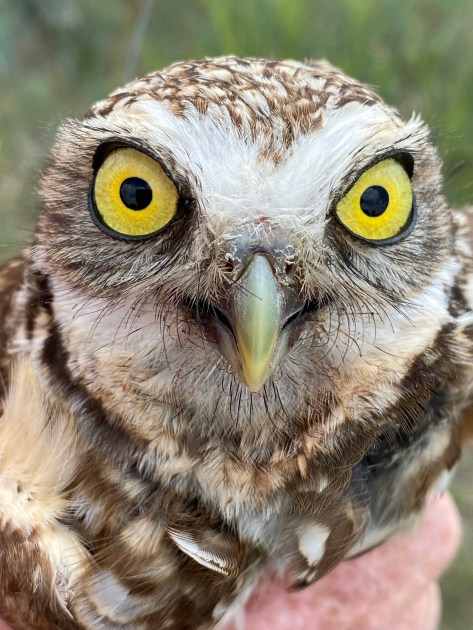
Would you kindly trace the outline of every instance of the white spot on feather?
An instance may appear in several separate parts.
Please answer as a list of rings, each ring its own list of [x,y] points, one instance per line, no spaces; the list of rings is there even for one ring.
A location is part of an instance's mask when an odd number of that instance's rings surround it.
[[[110,571],[105,570],[99,572],[92,584],[92,588],[93,594],[100,605],[99,610],[103,615],[105,611],[108,616],[120,603],[127,599],[130,592],[121,585]]]
[[[143,630],[145,626],[137,623],[137,618],[148,614],[157,609],[156,602],[149,596],[143,598],[131,595],[129,590],[119,582],[111,570],[100,570],[95,574],[91,583],[89,583],[89,594],[92,602],[99,614],[108,621],[116,622],[127,627],[133,627],[134,630]],[[103,627],[109,627],[106,623]]]
[[[436,488],[439,493],[443,494],[449,487],[455,472],[455,467],[449,470],[444,470],[439,477],[437,481]]]
[[[301,553],[307,561],[310,566],[316,565],[322,558],[325,552],[325,543],[330,533],[330,529],[323,525],[315,523],[307,526],[302,529],[299,534],[299,540],[298,545]]]
[[[329,485],[329,481],[328,477],[322,475],[322,476],[319,477],[318,482],[318,492],[320,493],[324,491],[327,487]]]

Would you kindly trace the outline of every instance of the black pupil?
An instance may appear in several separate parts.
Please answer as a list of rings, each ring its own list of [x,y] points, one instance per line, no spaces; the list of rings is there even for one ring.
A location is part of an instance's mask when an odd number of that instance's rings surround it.
[[[371,186],[366,189],[361,196],[360,201],[360,206],[363,212],[370,217],[377,217],[383,214],[389,205],[389,195],[387,191],[384,187],[375,185],[376,186]]]
[[[135,210],[143,210],[151,203],[152,197],[152,189],[146,181],[137,177],[130,177],[123,181],[120,188],[120,197],[124,205],[130,209]]]

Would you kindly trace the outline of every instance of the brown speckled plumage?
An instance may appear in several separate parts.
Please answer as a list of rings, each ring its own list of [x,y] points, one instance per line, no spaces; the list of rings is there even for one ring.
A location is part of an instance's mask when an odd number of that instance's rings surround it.
[[[0,542],[8,562],[0,564],[0,597],[4,614],[17,628],[194,630],[222,622],[266,570],[284,571],[289,585],[304,586],[326,574],[344,558],[377,544],[414,519],[429,493],[455,465],[461,451],[461,415],[472,399],[473,282],[468,213],[449,210],[441,191],[440,162],[424,125],[416,118],[406,123],[370,89],[323,62],[305,63],[227,58],[179,63],[131,83],[94,106],[83,119],[64,123],[42,181],[43,204],[32,249],[0,270],[0,365],[4,416],[0,429]],[[132,145],[159,161],[187,203],[171,226],[149,240],[118,240],[100,231],[89,215],[89,191],[104,146]],[[252,393],[241,381],[240,370],[221,350],[230,307],[252,256],[269,261],[280,292],[293,307],[280,332],[287,336],[285,353],[260,390]],[[392,155],[409,156],[418,223],[406,238],[379,248],[355,239],[334,218],[334,204],[369,165]]]

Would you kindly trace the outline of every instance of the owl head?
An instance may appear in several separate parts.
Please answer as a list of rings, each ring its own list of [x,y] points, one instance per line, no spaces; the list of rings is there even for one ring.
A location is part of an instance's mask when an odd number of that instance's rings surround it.
[[[278,429],[329,410],[334,424],[340,414],[360,417],[375,406],[381,410],[391,404],[416,354],[431,341],[447,306],[442,287],[450,272],[451,218],[441,191],[440,163],[426,128],[417,116],[405,122],[370,89],[325,62],[306,63],[225,57],[177,64],[134,81],[97,103],[82,119],[67,121],[61,128],[41,185],[44,203],[31,256],[36,269],[48,276],[53,292],[55,314],[79,361],[71,357],[71,367],[111,364],[115,380],[99,384],[113,398],[120,387],[161,402],[172,397],[191,413],[197,407],[217,424],[221,408],[233,409],[235,424],[270,417]]]

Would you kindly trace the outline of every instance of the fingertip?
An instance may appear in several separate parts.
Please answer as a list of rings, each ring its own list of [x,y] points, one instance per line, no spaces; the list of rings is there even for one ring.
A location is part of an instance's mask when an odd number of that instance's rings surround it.
[[[390,630],[411,630],[415,629],[428,630],[435,630],[438,626],[441,609],[441,599],[439,585],[435,582],[431,582],[419,596],[418,598],[413,601],[410,606],[406,606],[405,613],[400,617],[399,621],[392,626]]]
[[[456,506],[448,493],[431,495],[419,522],[412,530],[389,541],[381,549],[388,550],[394,555],[399,553],[403,555],[413,567],[419,568],[424,575],[430,580],[436,580],[450,563],[458,550],[462,536],[461,520]]]

